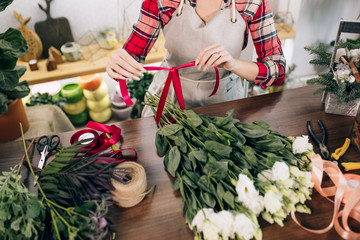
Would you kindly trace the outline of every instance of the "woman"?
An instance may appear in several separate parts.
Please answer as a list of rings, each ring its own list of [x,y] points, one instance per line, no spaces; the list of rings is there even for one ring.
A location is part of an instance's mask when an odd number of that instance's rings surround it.
[[[259,85],[264,89],[272,85],[279,85],[283,83],[285,75],[285,60],[283,55],[280,41],[277,34],[269,5],[267,0],[143,0],[140,17],[123,49],[119,49],[112,54],[107,66],[107,72],[111,78],[130,78],[134,80],[139,80],[145,70],[141,64],[152,47],[162,28],[165,38],[165,46],[167,50],[167,54],[161,65],[168,68],[180,66],[191,61],[195,61],[195,67],[179,69],[179,71],[186,109],[188,108],[241,98],[244,93],[241,78],[245,79],[254,84]],[[251,33],[258,56],[257,62],[251,62],[240,59],[241,50],[246,47],[249,32]],[[153,93],[160,93],[168,73],[164,71],[158,71],[148,90]],[[220,67],[220,85],[217,94],[209,97],[215,84],[215,73],[211,68],[215,66]],[[143,117],[152,114],[149,108],[144,108]],[[170,93],[173,99],[174,93]]]

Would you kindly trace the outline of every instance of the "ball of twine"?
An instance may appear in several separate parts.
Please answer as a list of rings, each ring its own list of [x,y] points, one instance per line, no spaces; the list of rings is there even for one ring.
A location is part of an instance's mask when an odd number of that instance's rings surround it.
[[[130,180],[125,183],[118,182],[113,178],[111,178],[111,182],[115,189],[115,190],[111,191],[112,195],[112,198],[119,206],[127,208],[132,207],[136,205],[141,202],[148,192],[146,192],[147,187],[147,183],[146,174],[144,168],[139,164],[135,162],[129,161],[127,162],[123,162],[116,166],[116,168],[122,168],[122,169],[126,168],[132,170],[126,175]]]

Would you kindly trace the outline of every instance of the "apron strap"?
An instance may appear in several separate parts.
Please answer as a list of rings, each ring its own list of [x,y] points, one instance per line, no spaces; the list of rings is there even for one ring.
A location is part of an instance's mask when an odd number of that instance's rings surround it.
[[[181,0],[180,4],[179,5],[179,10],[177,14],[177,16],[180,16],[182,14],[183,6],[186,0]]]
[[[236,16],[236,1],[234,0],[232,0],[232,15],[231,22],[234,23],[237,21]]]

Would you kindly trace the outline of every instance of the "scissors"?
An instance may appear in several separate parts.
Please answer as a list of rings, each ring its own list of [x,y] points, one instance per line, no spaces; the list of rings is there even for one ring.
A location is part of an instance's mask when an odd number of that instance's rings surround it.
[[[44,135],[39,138],[36,144],[36,148],[41,156],[40,160],[37,167],[39,168],[37,169],[42,169],[44,166],[45,162],[47,158],[50,154],[53,151],[57,148],[60,142],[60,137],[57,135],[52,135],[49,137]],[[34,182],[34,186],[36,185],[36,181],[35,181]],[[38,179],[38,174],[36,177],[36,180]]]
[[[322,140],[320,141],[316,136],[312,129],[311,121],[309,119],[307,122],[307,127],[309,134],[314,141],[319,145],[320,150],[320,154],[324,160],[325,158],[327,161],[330,157],[330,153],[328,148],[326,145],[328,134],[325,126],[321,120],[318,120],[318,125],[319,125],[322,132]]]

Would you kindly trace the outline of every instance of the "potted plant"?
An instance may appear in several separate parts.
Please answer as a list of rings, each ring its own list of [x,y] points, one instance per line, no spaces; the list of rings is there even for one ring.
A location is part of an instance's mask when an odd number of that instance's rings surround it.
[[[306,47],[304,49],[317,56],[309,63],[320,66],[331,66],[329,71],[321,73],[316,77],[307,81],[308,84],[317,84],[323,86],[313,93],[320,93],[324,92],[323,99],[325,106],[325,112],[329,113],[352,116],[356,116],[360,105],[360,86],[359,77],[355,72],[360,70],[360,39],[355,40],[347,39],[347,40],[339,42],[337,51],[334,57],[335,62],[331,65],[331,60],[332,56],[331,51],[332,46],[321,43],[314,47]]]
[[[28,51],[28,46],[26,41],[19,30],[10,27],[6,32],[0,34],[0,141],[6,141],[14,139],[21,135],[19,123],[21,123],[25,132],[29,128],[29,124],[21,98],[22,98],[28,95],[30,91],[27,81],[23,81],[19,82],[20,77],[26,72],[26,66],[16,66],[17,58],[24,56]],[[0,4],[0,11],[2,11],[13,1],[5,1]]]

